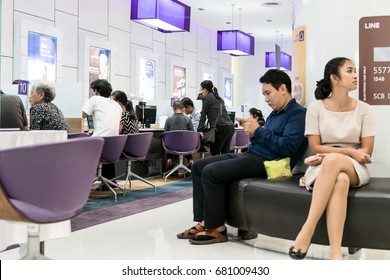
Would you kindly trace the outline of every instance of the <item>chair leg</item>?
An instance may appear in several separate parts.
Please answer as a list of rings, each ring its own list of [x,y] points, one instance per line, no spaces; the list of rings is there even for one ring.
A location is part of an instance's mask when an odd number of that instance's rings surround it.
[[[94,182],[97,181],[101,182],[101,183],[98,188],[102,186],[103,185],[107,187],[114,195],[114,200],[117,201],[117,195],[115,191],[110,185],[111,182],[114,186],[115,187],[119,187],[118,185],[101,176],[97,177],[94,181]]]
[[[172,174],[177,171],[180,167],[179,165],[176,165],[173,169],[168,172],[165,172],[163,175],[166,182],[167,180],[167,178]]]
[[[155,185],[149,181],[145,179],[134,173],[130,172],[127,178],[131,178],[131,176],[136,178],[141,181],[153,187],[155,192],[156,190],[156,185]]]
[[[114,200],[117,201],[117,194],[113,188],[110,186],[113,185],[115,187],[119,186],[118,185],[105,178],[101,176],[100,179],[103,184],[114,194]]]
[[[184,157],[185,156],[181,155],[179,157],[179,164],[178,164],[180,169],[184,169],[185,173],[184,171],[183,176],[184,178],[186,173],[191,173],[191,171],[188,167],[184,165]]]
[[[127,182],[128,181],[131,186],[131,178],[132,176],[145,183],[153,187],[155,192],[156,190],[156,186],[154,184],[147,180],[136,174],[131,171],[131,161],[128,161],[127,164],[127,169],[126,182]],[[127,184],[125,182],[126,186]]]
[[[116,184],[110,180],[102,176],[102,171],[101,173],[102,167],[101,163],[100,165],[99,163],[98,172],[97,178],[94,179],[94,183],[95,181],[99,181],[107,187],[114,195],[114,200],[117,201],[117,194],[113,188],[111,186],[119,188],[123,191],[122,192],[123,196],[125,193],[125,188],[123,188],[117,184]]]
[[[38,224],[28,224],[28,236],[25,255],[23,255],[21,259],[24,260],[45,260],[50,259],[40,253],[40,240],[39,236],[40,228]]]
[[[125,184],[126,188],[128,185],[130,189],[131,187],[131,177],[129,177],[131,172],[131,161],[127,160],[126,163],[126,173]]]
[[[180,169],[184,169],[185,171],[183,175],[184,178],[186,173],[191,173],[191,170],[187,167],[184,164],[184,159],[183,155],[180,155],[179,158],[179,164],[174,167],[166,176],[165,173],[163,175],[166,182],[167,178],[177,170]]]

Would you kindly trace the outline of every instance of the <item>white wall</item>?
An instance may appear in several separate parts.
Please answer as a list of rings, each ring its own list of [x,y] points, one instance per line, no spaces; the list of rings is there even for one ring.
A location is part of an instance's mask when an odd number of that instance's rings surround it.
[[[224,72],[231,73],[230,64],[230,56],[218,53],[216,49],[216,34],[192,24],[190,32],[165,34],[151,29],[130,20],[130,1],[116,0],[43,0],[39,1],[23,0],[2,0],[1,23],[1,62],[0,85],[9,85],[15,79],[19,78],[14,71],[15,64],[14,43],[15,35],[14,25],[22,19],[61,30],[63,39],[61,69],[62,74],[61,83],[80,83],[84,85],[85,95],[87,95],[88,84],[85,85],[85,76],[79,71],[84,71],[82,57],[80,53],[80,45],[85,38],[91,38],[106,43],[112,47],[113,54],[111,83],[114,89],[120,89],[129,94],[136,93],[135,65],[136,53],[140,51],[158,56],[158,75],[156,99],[168,99],[172,91],[172,76],[171,69],[172,61],[179,62],[187,66],[187,96],[195,100],[201,80],[201,67],[212,68],[216,74],[216,81],[220,80],[219,74]]]
[[[307,42],[306,70],[307,104],[314,100],[314,93],[316,81],[322,78],[325,65],[332,57],[342,56],[351,58],[356,62],[356,66],[359,67],[359,19],[363,17],[389,15],[390,13],[390,6],[388,0],[354,1],[356,0],[328,0],[326,1],[302,1],[301,6],[297,9],[296,26],[300,26],[305,25],[307,30],[306,38]],[[373,156],[374,163],[368,166],[372,176],[379,177],[389,177],[390,163],[390,147],[387,142],[388,135],[390,134],[390,126],[383,124],[383,120],[388,120],[390,117],[389,105],[371,105],[373,110],[376,123],[376,131],[375,146]],[[358,89],[351,96],[358,99]]]
[[[259,109],[263,112],[264,116],[268,116],[272,110],[264,101],[259,80],[260,77],[269,69],[265,67],[265,52],[271,52],[275,51],[275,45],[276,41],[271,42],[257,42],[255,46],[255,56],[237,57],[232,58],[232,72],[234,76],[234,97],[233,106],[239,106],[244,105],[246,113],[251,107],[255,107]],[[292,52],[291,34],[284,34],[284,38],[281,50],[289,54],[293,53]],[[291,71],[286,71],[287,74],[291,75]]]

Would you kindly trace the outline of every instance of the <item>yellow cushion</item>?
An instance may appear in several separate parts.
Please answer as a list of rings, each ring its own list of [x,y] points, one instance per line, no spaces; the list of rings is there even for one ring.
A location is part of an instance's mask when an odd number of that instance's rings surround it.
[[[291,158],[287,157],[279,160],[265,161],[264,162],[265,168],[267,173],[268,179],[272,179],[284,177],[290,177],[292,176],[291,172],[290,163],[290,159]]]

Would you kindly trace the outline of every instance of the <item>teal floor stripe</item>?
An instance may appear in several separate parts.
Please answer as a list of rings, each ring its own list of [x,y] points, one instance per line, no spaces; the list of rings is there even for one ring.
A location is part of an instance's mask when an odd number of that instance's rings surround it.
[[[84,212],[92,211],[125,203],[132,202],[140,199],[149,198],[155,196],[163,195],[164,194],[173,192],[192,187],[192,180],[182,180],[184,181],[173,182],[175,183],[167,184],[162,186],[158,186],[155,192],[152,187],[140,190],[128,192],[123,196],[119,193],[117,197],[118,201],[114,202],[114,195],[112,195],[100,198],[89,199],[83,209],[83,213]]]

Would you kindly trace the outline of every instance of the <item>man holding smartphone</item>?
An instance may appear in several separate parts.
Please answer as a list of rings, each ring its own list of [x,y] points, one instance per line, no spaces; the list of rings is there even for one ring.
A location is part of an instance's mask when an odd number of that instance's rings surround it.
[[[232,153],[216,155],[212,157],[196,161],[192,168],[194,221],[199,222],[195,226],[177,235],[178,239],[188,239],[193,244],[201,245],[228,241],[225,223],[225,202],[226,189],[233,181],[253,177],[262,177],[267,178],[264,161],[276,160],[290,156],[291,169],[297,163],[298,159],[302,157],[307,147],[307,140],[304,135],[306,109],[297,103],[291,94],[291,79],[285,72],[275,69],[270,69],[259,79],[262,84],[262,92],[265,101],[273,110],[267,119],[266,127],[260,127],[257,121],[251,118],[246,119],[242,118],[238,119],[244,130],[250,137],[250,144],[247,153]]]

